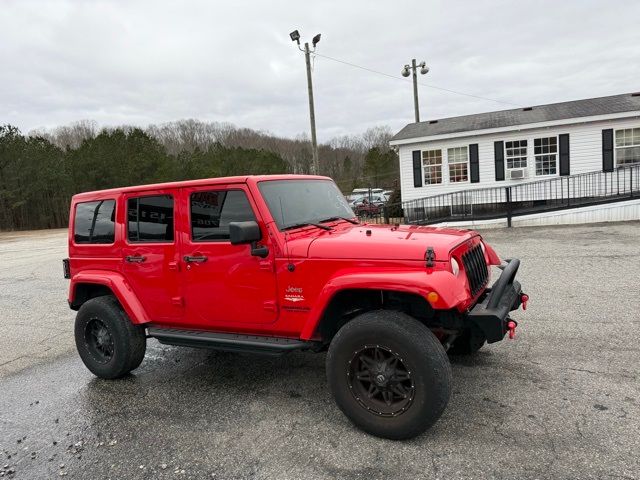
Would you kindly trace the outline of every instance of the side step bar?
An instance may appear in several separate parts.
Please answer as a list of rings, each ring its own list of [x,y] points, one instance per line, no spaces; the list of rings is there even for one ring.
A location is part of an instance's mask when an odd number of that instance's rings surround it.
[[[316,348],[319,344],[315,342],[286,338],[236,334],[212,332],[208,331],[172,329],[149,326],[147,330],[149,336],[157,339],[160,343],[172,345],[240,352],[258,353],[268,355],[281,355],[296,350],[304,350]]]

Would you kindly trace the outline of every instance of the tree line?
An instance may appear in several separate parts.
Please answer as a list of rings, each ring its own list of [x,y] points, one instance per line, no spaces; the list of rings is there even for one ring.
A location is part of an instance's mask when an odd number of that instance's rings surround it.
[[[224,123],[183,120],[160,125],[151,125],[144,129],[128,126],[101,129],[93,121],[83,121],[49,130],[34,131],[24,134],[13,125],[0,126],[0,230],[13,230],[67,227],[70,197],[75,193],[130,185],[247,174],[306,173],[311,171],[311,148],[308,138],[301,136],[293,139],[278,137],[266,132],[237,127]],[[388,127],[374,127],[359,135],[337,137],[319,147],[320,174],[333,177],[345,194],[358,187],[384,187],[397,190],[399,174],[397,156],[387,145],[392,133]]]

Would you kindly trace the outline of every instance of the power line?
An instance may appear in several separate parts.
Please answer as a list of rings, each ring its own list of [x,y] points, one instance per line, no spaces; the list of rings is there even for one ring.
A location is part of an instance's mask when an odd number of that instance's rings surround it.
[[[460,95],[494,102],[519,107],[521,107],[521,105],[506,101],[499,100],[487,97],[472,94],[423,83],[418,82],[418,84],[425,87]],[[339,63],[363,70],[369,72],[405,82],[409,81],[404,78],[386,73],[375,70],[356,64],[335,58],[315,52],[313,55],[328,59]]]

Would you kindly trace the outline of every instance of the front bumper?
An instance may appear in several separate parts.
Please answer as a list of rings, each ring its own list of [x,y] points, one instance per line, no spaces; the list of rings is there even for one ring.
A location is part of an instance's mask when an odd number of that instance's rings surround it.
[[[516,259],[507,260],[502,273],[491,288],[487,288],[473,308],[467,314],[468,320],[476,324],[484,334],[488,343],[492,343],[502,340],[508,329],[509,313],[519,308],[522,302],[523,295],[520,283],[515,280],[515,276],[519,267],[520,261]]]

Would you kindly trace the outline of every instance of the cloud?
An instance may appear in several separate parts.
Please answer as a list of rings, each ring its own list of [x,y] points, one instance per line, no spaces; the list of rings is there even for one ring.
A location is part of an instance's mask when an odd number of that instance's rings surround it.
[[[575,0],[561,2],[455,1],[377,2],[371,1],[273,2],[46,1],[4,1],[0,25],[0,123],[13,123],[25,131],[91,118],[103,125],[159,123],[182,118],[223,121],[292,137],[309,129],[304,57],[287,36],[297,27],[306,41],[321,31],[320,53],[396,76],[410,59],[426,60],[432,71],[419,82],[523,105],[531,105],[638,90],[640,30],[637,26],[640,4],[631,0],[603,2]],[[413,119],[412,83],[382,76],[316,56],[313,66],[318,131],[321,141],[336,135],[361,132],[369,126],[386,124],[397,130]],[[434,118],[509,108],[502,104],[420,86],[421,117]]]

